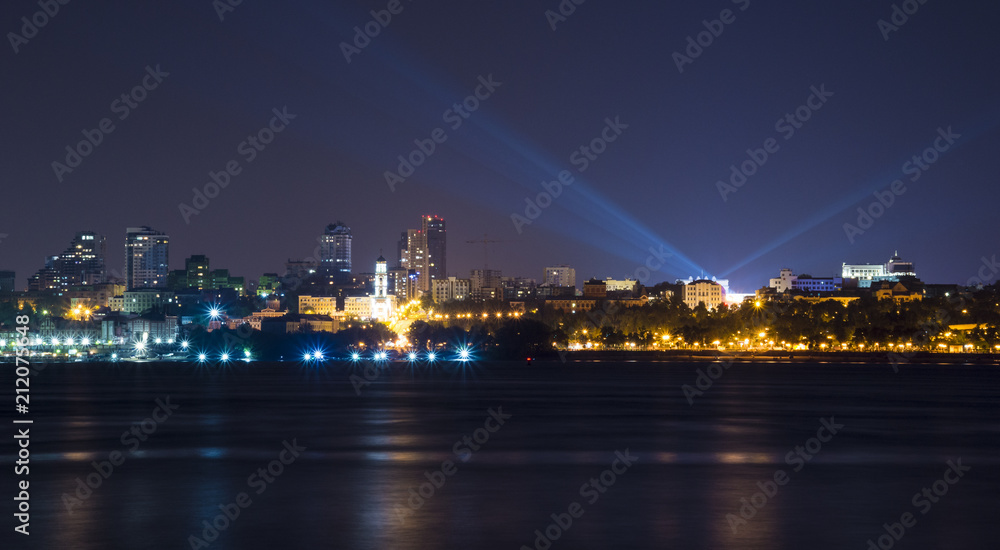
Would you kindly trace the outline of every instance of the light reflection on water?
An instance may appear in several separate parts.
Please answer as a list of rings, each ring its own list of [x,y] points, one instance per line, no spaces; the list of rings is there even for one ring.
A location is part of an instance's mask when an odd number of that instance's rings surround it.
[[[445,548],[516,548],[527,545],[574,501],[586,511],[551,548],[697,548],[753,550],[788,548],[862,548],[887,523],[912,510],[909,497],[941,476],[946,459],[958,457],[977,468],[919,523],[920,535],[906,538],[907,548],[977,547],[992,534],[993,505],[998,487],[1000,378],[994,368],[914,366],[900,374],[861,365],[744,365],[730,370],[690,406],[680,388],[694,379],[695,365],[606,364],[478,364],[464,369],[389,367],[357,396],[349,380],[351,366],[305,369],[292,365],[234,365],[222,372],[182,366],[51,365],[32,382],[39,402],[32,433],[32,523],[44,548],[181,548],[243,490],[254,500],[210,548],[356,548],[418,550]],[[61,497],[117,449],[127,459],[72,515],[66,512]],[[149,415],[156,398],[168,396],[182,406],[132,454],[119,440],[122,432]],[[798,473],[785,463],[785,454],[815,435],[820,419],[834,416],[846,426]],[[725,520],[782,468],[792,479],[735,535]],[[579,488],[611,465],[616,452],[627,448],[640,459],[591,505]],[[465,463],[452,446],[484,425],[488,408],[501,407],[513,416]],[[308,448],[258,495],[247,478],[279,457],[286,440]],[[414,511],[407,501],[449,459],[458,470]]]

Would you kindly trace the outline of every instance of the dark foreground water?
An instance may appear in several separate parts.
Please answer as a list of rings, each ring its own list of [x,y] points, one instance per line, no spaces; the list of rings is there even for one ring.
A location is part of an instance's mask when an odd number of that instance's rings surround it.
[[[367,386],[361,367],[334,365],[320,368],[286,364],[219,368],[177,364],[51,365],[31,379],[30,538],[13,534],[13,480],[1,485],[4,522],[0,548],[159,549],[517,549],[523,547],[543,549],[868,549],[868,539],[900,549],[995,548],[1000,507],[1000,373],[997,366],[907,366],[895,375],[887,365],[734,365],[690,404],[681,389],[710,364],[474,364],[463,368],[451,363],[412,369],[399,363],[381,370]],[[10,435],[4,435],[3,479],[9,480],[14,458]],[[3,387],[14,388],[10,369],[4,365]],[[898,542],[884,531],[884,523],[901,538]],[[156,411],[158,398],[172,413]]]

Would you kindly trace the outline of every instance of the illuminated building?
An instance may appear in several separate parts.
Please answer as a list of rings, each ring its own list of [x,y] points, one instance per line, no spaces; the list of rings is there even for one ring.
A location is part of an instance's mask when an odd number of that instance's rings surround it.
[[[125,277],[127,289],[146,288],[166,288],[168,273],[169,251],[169,237],[165,234],[144,226],[142,227],[128,227],[126,235],[125,264]]]
[[[432,291],[432,281],[446,278],[446,259],[446,227],[444,218],[434,215],[427,215],[421,217],[421,229],[410,229],[403,233],[398,244],[399,269],[411,270],[416,273],[416,288],[407,288],[407,295],[415,294],[416,297]],[[396,291],[397,295],[401,296],[402,292]]]
[[[704,303],[707,309],[713,310],[719,307],[725,301],[725,291],[723,285],[718,282],[704,279],[699,279],[687,283],[684,288],[684,302],[689,308],[694,309],[700,304]]]
[[[470,271],[470,294],[474,299],[489,300],[502,298],[502,274],[501,270],[491,269],[475,269]]]
[[[542,284],[546,284],[559,287],[575,287],[576,277],[575,269],[567,265],[558,265],[560,266],[549,267],[545,268],[544,276]]]
[[[442,280],[447,277],[446,246],[446,225],[444,219],[436,215],[427,215],[422,217],[422,231],[425,237],[427,258],[426,263],[428,282],[427,290],[430,290],[430,286],[434,280]]]
[[[328,225],[320,239],[320,268],[325,273],[339,279],[343,279],[352,272],[352,257],[351,248],[352,238],[351,229],[342,222],[338,222]]]
[[[104,237],[93,232],[86,231],[77,233],[67,249],[61,254],[47,258],[45,267],[34,274],[29,280],[29,290],[35,291],[48,290],[62,290],[75,286],[99,284],[105,282],[105,266],[106,244]]]
[[[455,277],[449,277],[445,279],[433,281],[432,297],[435,303],[440,303],[455,300],[464,300],[470,295],[470,280],[466,279],[459,279]]]
[[[174,294],[168,291],[148,288],[126,290],[123,295],[122,312],[129,313],[142,314],[151,310],[163,310],[167,305],[173,301]]]
[[[792,284],[797,278],[791,269],[786,268],[781,270],[780,274],[778,278],[771,278],[769,282],[769,288],[773,288],[779,294],[792,289]]]
[[[191,288],[201,290],[231,289],[242,295],[245,287],[245,279],[241,277],[232,277],[227,269],[217,269],[213,271],[210,268],[210,259],[203,255],[193,255],[185,261],[185,269],[171,271],[168,276],[168,288],[177,291]]]
[[[427,241],[425,233],[421,230],[411,229],[407,231],[407,241],[406,248],[402,255],[401,267],[415,272],[416,276],[416,284],[414,289],[418,296],[430,290],[427,261]]]
[[[395,310],[395,296],[388,294],[388,276],[386,259],[380,255],[376,262],[376,268],[374,284],[374,293],[371,297],[370,314],[371,318],[381,322],[387,322],[393,317]]]
[[[846,279],[850,278],[859,280],[858,286],[864,288],[872,287],[872,281],[898,281],[900,277],[916,277],[913,262],[905,262],[899,257],[898,250],[886,264],[879,265],[875,264],[842,264],[842,277]]]

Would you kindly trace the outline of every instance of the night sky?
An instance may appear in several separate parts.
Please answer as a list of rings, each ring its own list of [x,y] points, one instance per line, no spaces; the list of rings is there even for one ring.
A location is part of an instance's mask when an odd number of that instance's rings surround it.
[[[145,224],[171,235],[171,269],[192,254],[207,254],[214,265],[254,279],[264,272],[282,272],[286,259],[311,256],[325,224],[341,219],[353,229],[354,271],[371,271],[381,248],[392,258],[401,230],[419,227],[420,214],[439,214],[448,221],[448,274],[463,276],[483,263],[483,246],[464,242],[490,233],[490,267],[538,279],[546,265],[566,263],[577,267],[577,278],[634,276],[655,250],[674,254],[646,283],[704,274],[730,278],[733,291],[753,291],[784,267],[819,276],[839,275],[840,263],[883,263],[897,249],[926,282],[965,283],[983,261],[1000,253],[996,153],[1000,144],[1000,79],[998,69],[1000,5],[979,0],[928,0],[886,39],[877,21],[891,21],[893,1],[783,2],[728,0],[675,2],[587,0],[553,28],[544,11],[559,11],[559,1],[401,1],[402,10],[348,64],[341,46],[390,2],[244,1],[220,18],[211,1],[82,2],[72,0],[14,52],[9,33],[0,57],[4,105],[0,269],[15,269],[20,287],[48,256],[62,252],[77,230],[93,230],[108,236],[108,269],[121,270],[125,227]],[[384,175],[440,127],[446,138],[414,173],[391,190]],[[575,180],[520,233],[511,219],[565,169]],[[179,209],[232,160],[242,171],[187,224]],[[52,165],[106,117],[115,126],[77,167],[57,177]],[[898,178],[906,188],[852,244],[844,229]],[[252,161],[237,148],[269,123],[276,107],[296,116]],[[736,192],[721,193],[717,183],[768,141],[776,148]],[[492,75],[496,88],[458,128],[445,112]],[[598,137],[615,117],[626,127],[588,165],[570,159],[574,151]],[[21,33],[21,17],[40,11],[35,1],[11,0],[0,6],[0,29]],[[114,102],[158,66],[167,76],[128,112]],[[679,71],[676,61],[706,24],[723,32]],[[799,111],[810,118],[792,133],[777,121],[807,103],[814,88],[832,94]],[[945,149],[925,171],[906,164],[936,142]],[[727,9],[730,23],[712,24]]]

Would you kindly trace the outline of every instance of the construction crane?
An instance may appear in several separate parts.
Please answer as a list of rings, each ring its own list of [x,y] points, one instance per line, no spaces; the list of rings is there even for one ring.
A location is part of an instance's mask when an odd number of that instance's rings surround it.
[[[488,238],[488,234],[484,233],[483,238],[476,240],[469,240],[465,242],[472,244],[483,244],[484,248],[484,275],[485,277],[488,270],[488,245],[492,243],[501,243],[506,241],[498,240],[493,240]]]

